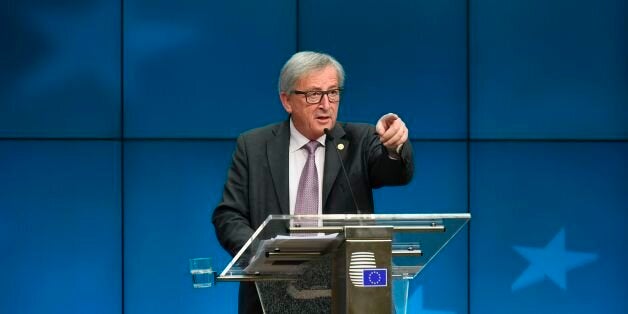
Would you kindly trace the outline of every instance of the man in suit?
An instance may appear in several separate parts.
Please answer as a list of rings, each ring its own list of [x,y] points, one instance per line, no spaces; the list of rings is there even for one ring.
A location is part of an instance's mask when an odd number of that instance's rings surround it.
[[[375,125],[336,122],[337,114],[344,81],[344,69],[331,55],[314,52],[298,52],[288,60],[281,71],[279,81],[279,97],[289,117],[286,121],[248,131],[239,136],[225,185],[222,200],[215,210],[212,218],[220,244],[234,257],[254,232],[269,215],[310,214],[343,214],[358,213],[374,213],[372,189],[388,185],[404,185],[411,180],[413,173],[412,147],[408,139],[408,131],[402,120],[395,114],[385,114]],[[262,313],[255,285],[251,283],[241,283],[239,295],[239,313]],[[342,158],[349,180],[343,176],[339,157]],[[354,191],[355,203],[350,191],[350,187]]]

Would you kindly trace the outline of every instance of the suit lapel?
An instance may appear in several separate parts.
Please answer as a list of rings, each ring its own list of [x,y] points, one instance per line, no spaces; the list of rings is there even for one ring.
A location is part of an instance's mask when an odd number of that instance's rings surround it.
[[[335,140],[336,141],[327,140],[326,144],[324,173],[323,176],[323,209],[325,212],[328,197],[334,182],[335,182],[336,178],[341,170],[341,166],[337,151],[341,154],[340,155],[344,162],[349,146],[349,140],[344,139],[345,131],[337,122],[331,133]],[[342,149],[338,148],[342,147]]]
[[[282,214],[286,215],[290,215],[289,204],[289,169],[288,165],[289,161],[288,151],[290,136],[289,120],[280,125],[274,132],[275,136],[267,142],[267,154],[268,162],[277,197]]]

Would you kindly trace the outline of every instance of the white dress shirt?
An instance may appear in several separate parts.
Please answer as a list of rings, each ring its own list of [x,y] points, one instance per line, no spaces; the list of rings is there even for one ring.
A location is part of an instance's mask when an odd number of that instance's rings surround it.
[[[302,147],[310,141],[297,130],[293,123],[292,119],[290,119],[290,133],[289,156],[289,190],[290,214],[293,215],[295,211],[296,197],[301,174],[307,160],[308,154],[307,150]],[[318,176],[318,181],[319,189],[318,194],[319,198],[318,207],[318,214],[322,214],[322,200],[323,178],[325,159],[325,143],[326,135],[324,134],[316,140],[322,145],[317,148],[315,155],[315,160]]]

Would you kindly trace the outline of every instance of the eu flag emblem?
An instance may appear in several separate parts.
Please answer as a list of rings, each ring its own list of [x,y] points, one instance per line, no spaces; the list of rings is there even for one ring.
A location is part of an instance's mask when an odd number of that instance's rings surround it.
[[[365,287],[387,287],[387,269],[363,269],[363,283]]]

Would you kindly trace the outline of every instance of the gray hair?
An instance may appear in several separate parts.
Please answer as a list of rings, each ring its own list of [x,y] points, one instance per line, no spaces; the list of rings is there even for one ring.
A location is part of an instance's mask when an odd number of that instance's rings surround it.
[[[314,70],[319,70],[331,65],[337,69],[339,88],[343,88],[345,75],[342,65],[333,57],[327,54],[309,51],[303,51],[294,54],[284,65],[280,73],[278,87],[279,93],[284,92],[288,93],[292,92],[297,81],[303,76]]]

